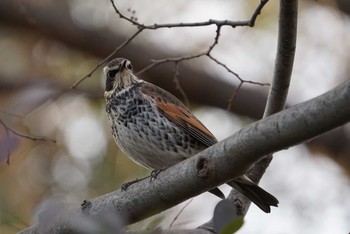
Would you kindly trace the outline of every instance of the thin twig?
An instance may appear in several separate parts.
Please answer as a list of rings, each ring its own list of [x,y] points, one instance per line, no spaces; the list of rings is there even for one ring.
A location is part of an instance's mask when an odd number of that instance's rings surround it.
[[[216,63],[226,69],[226,71],[232,74],[238,79],[242,82],[245,81],[238,75],[239,74],[235,72],[228,68],[227,65],[221,62],[215,58],[211,55],[209,53],[208,57]]]
[[[193,198],[191,198],[180,210],[174,218],[171,223],[169,227],[169,229],[171,229],[173,225],[178,218],[189,204],[193,201]]]
[[[217,25],[217,33],[214,42],[207,51],[194,55],[190,56],[186,56],[179,58],[175,58],[154,62],[138,72],[138,75],[160,64],[168,62],[177,62],[183,60],[188,60],[200,57],[204,55],[209,55],[209,54],[218,42],[221,26],[229,26],[233,27],[242,26],[254,26],[256,20],[258,15],[260,14],[261,10],[268,1],[269,0],[261,0],[260,4],[257,7],[249,20],[240,21],[220,20],[208,19],[210,20],[202,22],[184,23],[156,24],[147,25],[137,22],[135,17],[130,18],[121,13],[121,12],[117,7],[114,2],[114,0],[110,0],[115,12],[120,18],[125,20],[131,23],[132,25],[137,26],[138,30],[129,38],[119,46],[110,54],[106,58],[101,61],[86,75],[82,78],[75,82],[71,87],[71,89],[75,89],[78,85],[86,79],[92,76],[94,72],[109,60],[118,52],[128,44],[139,34],[146,29],[151,30],[155,30],[161,28],[189,27],[196,27],[213,25]]]
[[[171,63],[169,62],[178,63],[182,61],[189,60],[190,60],[194,58],[197,58],[202,56],[205,55],[206,52],[202,52],[194,55],[191,55],[179,57],[167,58],[155,60],[151,60],[151,64],[150,64],[136,73],[138,76],[151,69],[159,65],[166,63]]]
[[[75,82],[71,87],[71,89],[75,89],[78,85],[86,79],[92,76],[93,73],[104,64],[109,60],[118,52],[128,44],[139,34],[144,30],[142,29],[138,29],[131,37],[126,40],[111,53],[105,58],[101,61],[86,75],[82,78]]]
[[[40,137],[28,135],[21,133],[20,133],[13,129],[8,126],[0,119],[0,123],[4,128],[7,131],[13,133],[13,134],[22,138],[25,138],[34,141],[45,141],[49,142],[56,143],[56,140],[44,137]]]
[[[116,6],[114,2],[114,0],[110,0],[111,3],[115,11],[119,16],[121,18],[140,28],[145,29],[154,30],[162,28],[168,28],[191,27],[197,27],[215,25],[219,27],[224,26],[230,26],[234,28],[240,26],[246,26],[253,27],[257,18],[265,4],[269,1],[267,0],[261,0],[260,4],[257,7],[249,20],[238,21],[224,20],[220,20],[210,19],[206,21],[199,22],[181,23],[176,23],[158,24],[148,25],[142,24],[133,19],[128,17],[121,13],[121,12]]]
[[[182,96],[186,106],[189,108],[190,108],[190,103],[188,98],[185,92],[181,86],[179,78],[179,67],[178,63],[175,63],[175,71],[173,79],[173,81],[175,85],[175,89],[179,91]]]
[[[226,109],[229,111],[231,111],[233,103],[233,101],[236,97],[238,93],[238,92],[242,86],[244,82],[240,82],[239,84],[234,90],[232,94],[228,100],[228,104]]]
[[[254,27],[257,17],[260,15],[263,8],[267,3],[270,0],[261,0],[260,3],[255,10],[250,20],[250,25],[248,26],[253,27]]]
[[[208,56],[209,56],[211,52],[218,43],[221,31],[222,26],[221,28],[221,26],[217,26],[216,33],[216,37],[215,35],[214,41],[210,47],[209,48],[206,54]]]
[[[227,110],[231,110],[232,106],[233,100],[237,95],[238,92],[244,83],[266,86],[271,85],[268,83],[259,82],[248,80],[246,80],[240,77],[239,74],[230,69],[228,66],[212,56],[211,52],[213,49],[218,43],[220,35],[221,30],[221,26],[218,26],[217,28],[215,37],[213,42],[209,47],[208,49],[204,51],[194,55],[191,55],[179,57],[167,58],[156,60],[151,60],[152,63],[147,66],[138,72],[137,75],[140,75],[145,72],[159,65],[166,63],[171,63],[169,62],[175,63],[176,67],[180,62],[187,60],[190,60],[196,58],[203,57],[201,56],[206,56],[217,64],[221,66],[228,72],[234,75],[240,82],[238,87],[236,87],[234,91],[228,100]],[[183,96],[185,93],[180,91]]]
[[[218,43],[219,38],[220,34],[221,28],[219,25],[217,28],[215,37],[213,42],[209,47],[209,48],[204,51],[201,52],[193,55],[188,55],[177,57],[160,59],[156,60],[151,60],[152,63],[147,66],[138,72],[137,71],[137,75],[140,75],[145,72],[159,65],[172,62],[176,64],[180,62],[197,58],[204,56],[209,56],[209,55],[212,50]]]

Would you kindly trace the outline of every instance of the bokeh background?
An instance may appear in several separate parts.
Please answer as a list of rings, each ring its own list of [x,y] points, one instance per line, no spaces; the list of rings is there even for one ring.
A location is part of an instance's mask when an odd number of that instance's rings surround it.
[[[100,68],[75,89],[70,89],[73,83],[85,76],[104,58],[136,31],[136,27],[118,17],[108,0],[28,0],[1,0],[0,5],[0,148],[0,233],[4,234],[16,232],[43,219],[50,219],[58,212],[66,208],[79,206],[83,200],[105,194],[119,188],[123,182],[148,175],[150,172],[136,165],[124,156],[113,142],[105,113],[103,96],[104,82]],[[346,125],[327,134],[295,147],[277,153],[260,185],[279,198],[280,206],[267,215],[252,205],[244,225],[238,233],[348,233],[350,229],[350,126]],[[192,110],[219,139],[224,138],[262,116],[268,87],[245,83],[234,98],[231,110],[227,110],[229,100],[239,83],[238,79],[206,56],[180,63],[177,77],[175,65],[170,63],[156,67],[142,74],[142,78],[169,90],[182,99],[189,99]],[[300,1],[296,60],[288,100],[288,106],[310,99],[325,92],[345,80],[349,79],[350,58],[350,3],[346,0],[332,0],[312,1]],[[223,28],[219,42],[211,54],[245,79],[258,82],[270,82],[272,78],[277,39],[278,1],[270,1],[264,8],[254,27]],[[195,0],[168,1],[164,0],[150,1],[123,0],[115,2],[124,15],[136,17],[138,22],[148,24],[161,23],[206,21],[212,19],[244,20],[249,18],[259,1]],[[194,28],[176,28],[145,31],[115,56],[130,58],[136,71],[140,70],[150,64],[152,59],[190,55],[206,50],[215,38],[215,26]],[[193,228],[209,220],[218,200],[210,194],[205,193],[172,209],[131,226],[135,230],[155,227],[170,228]],[[47,139],[34,141],[6,131],[5,125],[19,133]],[[186,95],[180,93],[175,81],[179,82]],[[230,189],[223,186],[223,190],[228,193]]]

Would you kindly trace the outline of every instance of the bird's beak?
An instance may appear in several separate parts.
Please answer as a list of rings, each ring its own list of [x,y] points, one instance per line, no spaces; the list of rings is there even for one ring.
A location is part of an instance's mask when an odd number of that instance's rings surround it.
[[[106,65],[103,69],[104,76],[105,75],[107,75],[108,69]]]

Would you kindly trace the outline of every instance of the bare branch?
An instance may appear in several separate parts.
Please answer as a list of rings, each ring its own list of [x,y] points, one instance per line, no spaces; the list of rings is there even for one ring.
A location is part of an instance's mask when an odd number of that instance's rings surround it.
[[[100,62],[85,76],[76,82],[71,86],[72,89],[76,88],[79,84],[89,77],[100,67],[109,60],[119,51],[123,48],[130,42],[140,33],[145,29],[152,30],[162,28],[187,27],[196,27],[203,26],[216,25],[217,27],[216,36],[213,43],[207,51],[194,55],[175,58],[169,58],[155,61],[137,73],[137,74],[141,74],[154,67],[161,64],[169,62],[178,62],[191,59],[200,57],[206,55],[213,59],[209,54],[218,43],[220,32],[222,26],[229,26],[233,27],[240,26],[253,26],[257,17],[260,13],[262,8],[268,1],[268,0],[261,1],[260,3],[254,12],[250,20],[243,21],[215,20],[210,19],[210,20],[203,22],[190,23],[158,24],[150,25],[148,26],[140,23],[135,20],[124,15],[115,5],[114,0],[110,0],[111,3],[116,13],[123,19],[138,27],[138,31],[134,34],[123,43],[104,59]],[[238,78],[242,81],[236,73],[232,72]]]
[[[296,46],[297,30],[298,4],[298,0],[280,0],[280,13],[278,35],[278,40],[277,51],[273,81],[271,86],[269,92],[266,109],[265,110],[264,117],[268,116],[284,109],[286,103],[286,99],[288,94],[294,61]]]
[[[145,29],[152,30],[163,28],[188,27],[197,27],[202,26],[217,25],[216,35],[214,41],[210,47],[205,51],[194,55],[182,56],[184,57],[169,58],[158,60],[153,60],[151,64],[147,66],[136,74],[139,75],[161,64],[171,62],[175,62],[175,63],[200,57],[205,55],[220,65],[224,66],[228,71],[236,76],[241,82],[246,82],[240,78],[237,73],[234,72],[227,68],[227,66],[212,57],[210,54],[213,49],[218,43],[222,26],[229,26],[233,27],[242,26],[254,26],[256,20],[262,9],[269,0],[262,0],[255,10],[250,19],[245,21],[216,20],[211,19],[203,22],[185,23],[160,24],[148,25],[142,24],[138,22],[132,17],[130,18],[121,13],[121,12],[117,7],[114,2],[114,0],[110,0],[111,3],[117,15],[121,18],[125,20],[138,27],[138,31],[125,42],[116,49],[107,57],[95,66],[96,67],[84,77],[72,85],[72,88],[74,88],[87,78],[91,76],[98,68],[116,54],[120,49],[124,47],[136,37],[140,33]],[[247,81],[247,83],[262,84],[251,81]]]
[[[258,16],[261,12],[262,9],[268,1],[269,0],[261,0],[259,5],[257,6],[250,19],[241,21],[221,20],[210,19],[207,21],[200,22],[184,23],[176,23],[158,24],[148,25],[142,24],[128,17],[121,13],[121,12],[116,6],[114,2],[114,0],[110,0],[111,3],[115,11],[119,16],[121,18],[127,21],[141,29],[145,29],[154,30],[162,28],[168,28],[191,27],[195,27],[215,25],[218,27],[225,26],[229,26],[234,28],[240,26],[246,26],[253,27]]]
[[[167,58],[156,60],[152,60],[152,63],[141,70],[136,74],[139,75],[159,65],[172,62],[176,64],[177,67],[180,62],[197,58],[204,56],[208,57],[217,64],[221,66],[228,72],[234,75],[240,82],[237,87],[236,86],[232,94],[228,100],[227,110],[231,110],[233,102],[233,100],[237,95],[238,92],[244,83],[259,85],[264,86],[269,85],[269,83],[265,83],[252,81],[243,79],[239,76],[239,74],[230,69],[227,65],[221,62],[217,59],[212,56],[211,52],[213,49],[218,43],[220,35],[221,30],[221,26],[218,26],[217,28],[215,37],[213,42],[209,47],[208,49],[204,51],[194,55],[183,56],[181,57]],[[180,93],[184,96],[184,91]]]
[[[40,224],[27,229],[20,233],[66,233],[73,230],[80,223],[74,222],[78,219],[72,219],[68,217],[81,217],[97,223],[100,217],[107,213],[117,212],[127,219],[128,223],[132,223],[171,207],[187,199],[217,186],[241,175],[256,162],[266,155],[292,146],[315,137],[350,121],[350,79],[327,93],[256,122],[242,129],[228,138],[201,152],[165,170],[154,181],[143,180],[130,186],[126,191],[119,190],[88,201],[80,208],[69,210],[57,216],[55,220],[50,223]]]
[[[151,60],[152,63],[144,68],[138,72],[137,71],[137,75],[140,75],[145,72],[157,66],[165,63],[169,63],[171,62],[177,64],[180,62],[197,58],[204,56],[209,56],[209,55],[212,50],[218,43],[219,38],[220,34],[221,28],[219,25],[217,28],[215,37],[213,42],[209,47],[208,49],[199,53],[193,55],[189,55],[177,57],[160,59],[156,60]]]
[[[4,128],[7,132],[10,132],[17,136],[22,137],[20,138],[25,138],[34,141],[45,141],[49,142],[56,143],[56,140],[44,137],[33,136],[20,133],[13,129],[8,126],[0,119],[0,123]]]
[[[179,57],[167,58],[156,60],[151,60],[152,63],[147,66],[141,70],[136,73],[138,76],[151,69],[159,65],[172,62],[173,63],[178,63],[186,60],[190,60],[194,58],[198,58],[204,55],[205,55],[206,51],[205,53],[202,52],[194,55],[191,55]]]
[[[234,99],[235,99],[238,93],[238,92],[242,86],[243,84],[243,82],[240,82],[240,83],[234,90],[232,94],[228,100],[227,110],[229,110],[229,112],[232,108]]]
[[[173,225],[178,218],[185,209],[193,200],[194,199],[191,199],[186,202],[186,203],[180,210],[174,218],[169,226],[169,229],[171,229]]]
[[[274,75],[270,89],[264,115],[264,118],[283,110],[285,106],[291,78],[295,55],[297,31],[297,26],[298,0],[280,0],[280,10],[277,51]],[[262,177],[270,163],[272,159],[272,154],[268,155],[254,166],[247,175],[254,181],[258,183]],[[235,191],[231,193],[233,201],[238,199],[245,209],[245,213],[248,210],[250,201],[239,193]]]
[[[21,133],[20,133],[6,125],[4,121],[0,118],[0,125],[2,125],[5,130],[7,139],[10,139],[10,133],[14,134],[14,135],[19,137],[28,139],[34,141],[45,141],[49,142],[56,143],[56,140],[51,139],[43,137],[39,137],[28,135]],[[10,158],[11,150],[8,146],[6,142],[4,146],[6,150],[7,148],[7,156],[6,163],[9,164],[10,164]],[[20,117],[18,116],[16,115],[16,117]],[[12,114],[9,115],[13,116]],[[6,114],[8,114],[7,112]]]
[[[260,0],[260,3],[255,10],[250,20],[250,25],[248,26],[253,27],[254,27],[257,17],[260,15],[262,10],[265,5],[270,0]]]
[[[111,53],[96,65],[89,73],[79,80],[74,83],[71,87],[71,89],[75,89],[78,85],[86,79],[90,77],[94,72],[104,64],[109,61],[112,57],[128,44],[144,30],[142,29],[138,29],[133,35],[126,40]]]
[[[30,24],[27,19],[19,12],[16,4],[10,0],[0,1],[0,18],[2,22],[13,27],[20,26],[22,30],[30,30],[26,33],[39,33],[40,35],[55,39],[74,48],[90,53],[98,57],[104,57],[115,49],[115,44],[121,44],[127,39],[122,35],[116,34],[105,29],[89,28],[82,28],[73,22],[69,12],[60,4],[30,4],[25,1],[21,1],[28,13],[37,23],[36,25]],[[235,88],[235,85],[223,79],[216,79],[216,75],[206,73],[185,64],[179,64],[181,71],[182,85],[184,89],[191,101],[211,106],[214,106],[225,109],[227,106],[227,100]],[[266,98],[264,94],[256,90],[247,89],[243,86],[240,90],[240,95],[236,97],[234,111],[239,114],[248,116],[254,118],[258,118],[262,115]],[[160,50],[156,48],[145,47],[141,45],[135,44],[132,46],[128,46],[123,55],[133,61],[134,67],[142,68],[149,64],[149,58],[165,58],[171,56],[168,51]],[[144,79],[149,81],[174,93],[174,86],[171,80],[165,77],[172,77],[169,67],[165,65],[152,70],[143,75]],[[6,91],[9,89],[21,87],[24,81],[20,83],[11,83],[9,87],[3,84],[6,80],[1,78],[0,90]],[[195,90],[197,92],[188,92]],[[202,83],[198,86],[199,81]]]

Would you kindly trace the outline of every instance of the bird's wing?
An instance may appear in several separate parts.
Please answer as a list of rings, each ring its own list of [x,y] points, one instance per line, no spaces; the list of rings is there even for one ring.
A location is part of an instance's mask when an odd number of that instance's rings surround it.
[[[168,119],[182,128],[185,132],[205,145],[209,147],[217,142],[217,140],[213,134],[199,121],[183,103],[174,96],[168,92],[152,84],[145,82],[141,82],[143,83],[139,83],[141,92],[153,101],[164,115]]]

